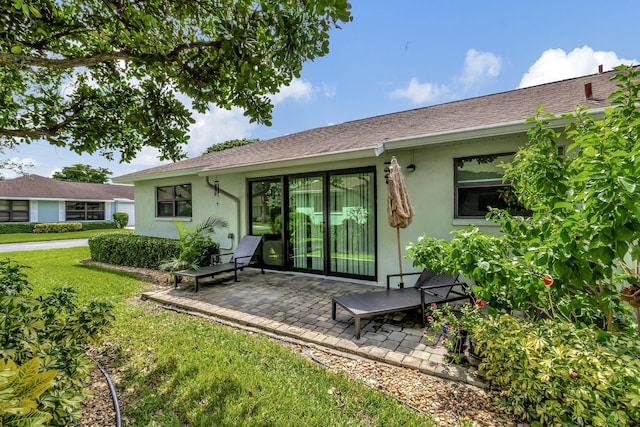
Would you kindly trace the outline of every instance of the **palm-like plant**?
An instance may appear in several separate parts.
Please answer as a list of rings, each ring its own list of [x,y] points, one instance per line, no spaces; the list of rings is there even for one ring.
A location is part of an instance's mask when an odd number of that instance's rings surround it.
[[[225,219],[215,216],[211,216],[203,222],[192,229],[186,228],[182,222],[175,222],[179,235],[179,240],[178,245],[180,252],[178,256],[159,265],[160,270],[175,271],[183,269],[197,269],[212,258],[212,248],[218,249],[216,245],[211,239],[210,234],[215,234],[215,230],[219,228],[226,228],[230,225]]]

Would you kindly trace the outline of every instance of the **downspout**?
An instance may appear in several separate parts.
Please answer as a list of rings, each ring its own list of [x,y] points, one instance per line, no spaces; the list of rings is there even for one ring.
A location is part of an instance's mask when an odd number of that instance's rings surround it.
[[[206,184],[215,191],[233,200],[236,204],[236,213],[237,219],[236,217],[237,230],[236,234],[232,240],[232,244],[231,248],[222,248],[228,250],[233,248],[233,243],[235,238],[239,239],[240,235],[240,229],[241,215],[240,204],[241,202],[239,198],[228,192],[224,190],[218,186],[214,186],[209,180],[210,176],[205,176]]]

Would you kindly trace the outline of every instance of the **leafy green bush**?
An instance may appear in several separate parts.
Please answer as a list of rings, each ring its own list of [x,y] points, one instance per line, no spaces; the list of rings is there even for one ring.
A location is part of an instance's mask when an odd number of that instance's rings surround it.
[[[45,390],[51,386],[53,380],[57,374],[56,369],[40,373],[41,362],[39,358],[33,358],[26,362],[20,367],[12,360],[5,361],[0,358],[0,425],[7,426],[43,426],[52,419],[51,414],[37,409],[38,405],[37,400]]]
[[[213,257],[219,253],[219,245],[211,240],[209,233],[214,233],[216,228],[224,228],[228,227],[228,222],[222,218],[216,217],[210,217],[206,220],[192,229],[186,229],[181,222],[175,222],[179,235],[179,239],[177,243],[179,248],[179,252],[178,256],[167,258],[160,264],[159,268],[168,271],[174,271],[182,269],[195,269],[201,266],[210,265]]]
[[[33,229],[33,233],[57,233],[79,231],[83,229],[83,224],[78,222],[67,222],[63,223],[43,223],[34,225]]]
[[[118,265],[140,268],[159,269],[161,264],[171,259],[179,259],[183,249],[183,243],[176,239],[117,233],[105,233],[90,237],[88,242],[91,258],[95,261]],[[219,245],[209,239],[205,241],[195,237],[189,241],[193,246],[188,248],[190,256],[194,256],[198,265],[209,265],[213,256],[219,253]]]
[[[590,324],[613,332],[619,328],[617,317],[631,318],[629,307],[621,301],[620,290],[629,285],[640,285],[640,150],[640,109],[636,108],[640,100],[640,70],[636,67],[618,67],[618,87],[611,97],[612,108],[605,108],[602,119],[596,119],[583,108],[578,108],[562,133],[550,126],[550,115],[543,115],[541,107],[530,121],[529,144],[518,151],[513,162],[505,166],[505,184],[511,185],[512,194],[532,215],[528,217],[515,216],[504,210],[493,210],[488,216],[500,226],[501,235],[497,236],[482,233],[476,228],[458,231],[450,242],[426,237],[409,247],[408,251],[415,264],[445,271],[458,271],[477,282],[476,294],[494,308],[512,312],[518,310],[527,313],[532,318],[554,318]],[[554,276],[554,287],[547,289],[542,280],[546,275]],[[558,141],[566,139],[571,142],[564,153]]]
[[[113,221],[92,221],[90,222],[82,222],[83,230],[93,230],[110,229],[114,229],[118,228],[115,222]]]
[[[115,212],[113,215],[114,222],[117,228],[122,229],[126,227],[128,223],[129,219],[129,215],[125,212]]]
[[[75,424],[81,418],[81,403],[90,393],[85,384],[93,364],[84,350],[86,345],[96,339],[99,334],[107,328],[112,320],[109,303],[93,302],[86,306],[78,306],[76,294],[73,289],[66,287],[57,288],[50,295],[38,296],[33,295],[22,266],[7,260],[0,262],[0,359],[12,359],[17,364],[24,364],[37,357],[42,361],[44,371],[58,370],[58,374],[52,386],[42,393],[39,399],[39,410],[51,414],[51,420],[48,425],[62,426]]]
[[[492,317],[474,327],[475,352],[483,357],[480,368],[485,377],[501,389],[502,403],[506,409],[532,422],[532,426],[640,426],[640,379],[637,374],[640,370],[640,339],[636,336],[619,333],[612,333],[590,327],[577,326],[571,323],[548,320],[535,322],[527,321],[506,314],[498,317]]]
[[[38,223],[0,223],[0,234],[5,234],[26,233],[32,233],[34,226]]]
[[[177,245],[178,241],[174,239],[117,233],[105,233],[90,237],[88,242],[91,258],[95,261],[118,265],[143,268],[157,269],[162,260],[178,256],[180,250]]]

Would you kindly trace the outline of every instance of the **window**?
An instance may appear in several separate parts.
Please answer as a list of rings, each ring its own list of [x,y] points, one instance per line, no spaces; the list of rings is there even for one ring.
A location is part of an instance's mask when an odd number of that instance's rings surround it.
[[[105,220],[105,206],[104,202],[65,202],[65,221],[77,221],[100,220]]]
[[[0,222],[29,222],[29,200],[0,200]]]
[[[192,213],[192,193],[191,184],[183,184],[181,185],[157,187],[156,191],[157,209],[157,217],[191,217]]]
[[[502,179],[505,171],[498,165],[505,163],[509,163],[513,161],[515,153],[505,153],[501,154],[467,157],[454,159],[455,169],[455,218],[484,217],[488,212],[490,207],[509,210],[513,214],[525,215],[528,213],[520,206],[513,203],[510,185],[503,184]]]

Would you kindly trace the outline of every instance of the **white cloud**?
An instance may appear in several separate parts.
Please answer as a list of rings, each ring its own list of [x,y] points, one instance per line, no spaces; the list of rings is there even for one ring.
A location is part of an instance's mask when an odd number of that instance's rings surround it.
[[[337,93],[336,86],[323,82],[322,85],[322,90],[323,94],[327,97],[334,97]]]
[[[480,52],[473,49],[469,49],[466,54],[463,72],[462,76],[457,79],[464,85],[466,89],[488,78],[496,78],[500,74],[502,61],[500,57],[490,52]]]
[[[460,97],[460,95],[455,96],[451,95],[455,87],[460,84],[463,86],[462,93],[466,92],[479,83],[481,83],[490,78],[495,78],[500,74],[502,62],[501,58],[490,52],[480,52],[474,49],[471,49],[466,52],[464,67],[461,76],[453,78],[450,84],[420,83],[417,77],[411,79],[407,87],[397,89],[390,93],[390,96],[394,98],[404,98],[409,99],[412,103],[417,104],[433,103],[444,98]]]
[[[189,130],[190,139],[185,149],[189,157],[199,156],[211,145],[234,139],[251,138],[251,132],[258,126],[254,123],[250,123],[249,119],[243,113],[242,109],[234,107],[229,110],[213,107],[210,111],[203,114],[193,111],[193,117],[195,122]],[[312,84],[301,79],[294,79],[289,86],[283,86],[280,92],[271,96],[271,101],[275,106],[289,99],[296,101],[308,101],[312,96],[314,89]],[[155,149],[145,147],[131,163],[134,167],[146,168],[168,163],[159,161],[159,152]],[[184,94],[178,97],[185,105],[190,106],[190,101]]]
[[[421,104],[434,101],[448,92],[448,88],[443,85],[436,85],[429,83],[420,83],[417,78],[413,77],[410,81],[407,87],[402,89],[396,89],[389,95],[394,98],[406,98],[415,104]]]
[[[290,85],[281,87],[279,92],[270,97],[275,106],[289,98],[292,98],[297,101],[307,101],[310,99],[313,92],[313,86],[312,84],[301,79],[293,79]]]
[[[615,52],[611,51],[606,52],[602,51],[594,51],[589,45],[584,47],[575,49],[567,54],[563,49],[550,49],[542,53],[539,59],[530,67],[528,72],[523,76],[518,87],[520,88],[567,79],[597,73],[598,71],[598,66],[603,65],[604,72],[610,70],[614,67],[623,64],[629,65],[638,63],[637,60],[618,58]]]
[[[250,137],[251,132],[257,125],[249,122],[249,119],[243,115],[243,111],[237,107],[230,110],[215,108],[205,114],[194,113],[194,118],[197,122],[191,127],[190,136],[190,141],[187,148],[188,153],[190,157],[201,155],[207,148],[214,144],[224,142],[233,139],[238,139]]]

